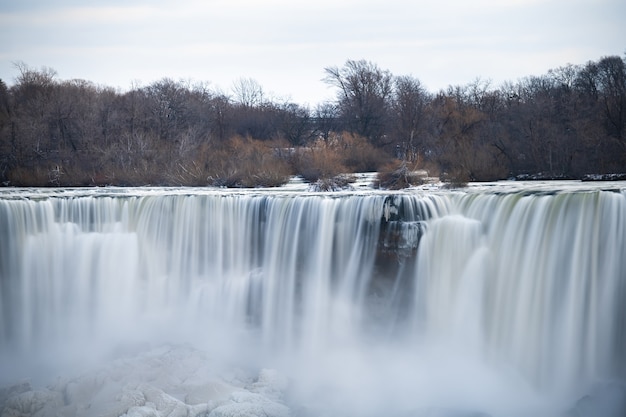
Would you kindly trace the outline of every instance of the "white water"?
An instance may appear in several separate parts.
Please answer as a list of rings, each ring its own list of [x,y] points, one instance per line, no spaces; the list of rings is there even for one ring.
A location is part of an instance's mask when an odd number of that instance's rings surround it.
[[[599,186],[576,186],[572,190],[540,189],[531,192],[484,185],[465,192],[351,193],[245,192],[157,189],[76,191],[17,191],[0,194],[0,361],[3,384],[26,378],[42,381],[98,364],[113,351],[165,343],[189,343],[229,363],[252,368],[274,367],[291,379],[287,402],[314,415],[395,415],[429,409],[467,410],[499,415],[554,415],[568,408],[597,381],[626,379],[626,193],[622,190],[601,191]]]

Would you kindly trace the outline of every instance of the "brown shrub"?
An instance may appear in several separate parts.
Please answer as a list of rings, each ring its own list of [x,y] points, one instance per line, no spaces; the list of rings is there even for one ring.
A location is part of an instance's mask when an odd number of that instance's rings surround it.
[[[341,156],[330,146],[326,143],[322,141],[318,141],[313,146],[299,149],[292,155],[291,161],[295,171],[308,182],[314,182],[323,179],[332,178],[347,172],[347,168],[343,165]]]
[[[7,176],[10,185],[14,186],[33,187],[51,185],[50,181],[49,168],[42,166],[36,165],[30,167],[18,166],[9,171]]]
[[[452,183],[465,184],[470,181],[491,181],[503,179],[507,177],[507,173],[506,162],[501,154],[493,147],[486,144],[476,144],[473,146],[460,147],[453,152],[448,153],[441,157],[439,161],[444,168],[445,174],[442,174],[442,180]]]
[[[333,177],[327,178],[321,178],[311,184],[311,190],[319,192],[332,191],[336,191],[343,190],[351,188],[351,184],[355,182],[356,178],[354,176],[345,174],[340,174]]]
[[[441,174],[441,179],[444,183],[444,188],[461,188],[466,187],[470,180],[470,176],[466,169],[460,168],[455,168],[449,172],[445,172]]]
[[[280,158],[275,150],[277,144],[238,136],[230,139],[224,146],[214,149],[207,155],[206,164],[209,183],[216,186],[233,187],[273,187],[280,186],[288,182],[292,172],[288,161]]]
[[[494,181],[504,179],[508,176],[508,170],[506,164],[506,162],[501,155],[495,153],[490,149],[487,150],[480,148],[477,153],[473,162],[469,167],[470,172],[469,175],[472,181]]]
[[[415,167],[412,168],[407,165],[406,161],[395,160],[382,167],[379,171],[374,185],[379,188],[390,189],[400,189],[423,184],[426,176],[422,171],[418,171]]]
[[[29,164],[15,167],[8,173],[8,177],[9,185],[15,186],[32,187],[72,187],[93,185],[92,172],[76,162],[81,158],[64,155],[62,159],[58,161],[53,161],[49,159],[42,159],[35,161],[31,161]]]
[[[390,162],[391,158],[381,149],[375,147],[364,137],[347,132],[340,133],[329,136],[329,141],[331,145],[340,156],[343,164],[348,168],[348,172],[372,172],[376,171],[385,164]]]
[[[307,181],[314,182],[321,180],[333,179],[338,184],[346,181],[338,177],[342,174],[376,171],[381,165],[389,160],[389,156],[381,150],[374,147],[363,137],[350,133],[345,132],[340,134],[333,133],[325,140],[319,139],[308,147],[297,149],[290,158],[295,171]]]

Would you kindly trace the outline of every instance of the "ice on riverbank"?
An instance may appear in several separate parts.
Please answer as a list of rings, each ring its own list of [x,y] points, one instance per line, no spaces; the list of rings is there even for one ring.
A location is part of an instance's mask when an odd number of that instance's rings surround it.
[[[0,413],[2,417],[17,416],[118,417],[205,416],[216,417],[239,416],[289,416],[289,408],[281,401],[287,382],[276,370],[264,369],[256,371],[233,368],[227,370],[207,357],[204,352],[189,347],[168,346],[150,350],[135,356],[117,359],[102,368],[91,371],[75,378],[61,378],[46,387],[33,387],[28,381],[0,389]]]

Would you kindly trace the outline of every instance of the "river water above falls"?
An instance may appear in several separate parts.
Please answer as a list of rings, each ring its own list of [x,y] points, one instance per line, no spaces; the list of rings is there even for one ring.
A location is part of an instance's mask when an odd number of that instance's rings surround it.
[[[622,392],[607,401],[626,402],[626,185],[622,183],[477,184],[461,191],[415,189],[402,192],[363,191],[315,193],[294,189],[234,191],[198,189],[127,188],[75,189],[6,189],[0,191],[0,386],[30,380],[28,387],[0,389],[0,409],[39,398],[32,393],[49,383],[48,398],[63,415],[85,415],[67,392],[71,375],[87,375],[95,369],[116,369],[116,378],[99,373],[99,390],[90,389],[94,397],[109,383],[112,398],[128,398],[128,384],[119,361],[136,370],[149,360],[151,372],[133,374],[133,388],[145,399],[102,411],[92,415],[169,415],[151,401],[145,384],[169,376],[170,396],[189,415],[262,415],[224,407],[243,403],[240,395],[257,395],[264,380],[264,396],[251,400],[267,415],[322,416],[563,416],[579,403],[601,387]],[[219,383],[226,395],[189,402],[189,375],[179,375],[183,368],[193,374],[194,387]],[[92,405],[98,401],[85,394],[79,400]],[[236,379],[237,369],[254,376]],[[53,412],[42,404],[39,415]]]

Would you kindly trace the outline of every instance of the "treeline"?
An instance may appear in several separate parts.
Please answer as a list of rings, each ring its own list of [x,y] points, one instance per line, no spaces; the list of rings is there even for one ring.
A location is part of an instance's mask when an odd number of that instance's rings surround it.
[[[546,75],[529,77],[495,87],[483,79],[431,93],[413,76],[396,76],[368,61],[347,61],[344,66],[325,68],[325,81],[336,88],[337,98],[311,109],[292,102],[266,98],[262,87],[252,79],[239,79],[229,95],[210,88],[207,84],[166,79],[125,92],[81,80],[59,80],[50,68],[34,69],[20,63],[14,86],[0,80],[0,181],[5,185],[25,186],[70,185],[173,185],[270,186],[283,184],[292,174],[299,174],[309,181],[325,180],[346,172],[421,168],[455,181],[491,180],[528,175],[546,178],[579,178],[585,174],[623,172],[626,166],[626,60],[617,56],[610,56],[582,65],[569,65],[551,70]]]

